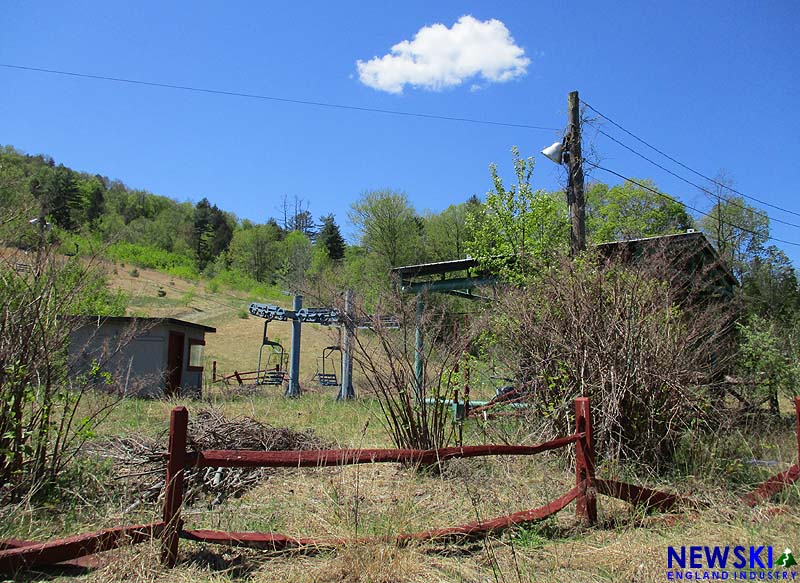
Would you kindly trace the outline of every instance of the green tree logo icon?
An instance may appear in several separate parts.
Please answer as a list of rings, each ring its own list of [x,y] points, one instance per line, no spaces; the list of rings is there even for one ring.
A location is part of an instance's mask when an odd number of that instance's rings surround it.
[[[777,559],[776,564],[784,568],[788,568],[797,565],[797,563],[792,553],[791,549],[786,548],[779,558]]]

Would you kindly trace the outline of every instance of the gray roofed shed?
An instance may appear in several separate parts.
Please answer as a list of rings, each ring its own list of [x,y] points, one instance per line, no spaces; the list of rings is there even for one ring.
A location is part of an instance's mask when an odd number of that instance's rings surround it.
[[[173,318],[149,318],[87,316],[79,318],[80,323],[71,334],[69,352],[78,372],[88,372],[99,365],[100,369],[111,374],[117,384],[126,387],[126,393],[139,396],[156,397],[184,394],[201,396],[202,386],[205,334],[217,332],[215,328]]]

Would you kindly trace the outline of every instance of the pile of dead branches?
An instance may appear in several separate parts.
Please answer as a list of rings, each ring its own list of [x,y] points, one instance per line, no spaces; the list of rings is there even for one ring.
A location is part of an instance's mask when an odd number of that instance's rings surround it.
[[[193,415],[189,427],[188,450],[231,449],[274,451],[326,449],[331,447],[309,429],[300,431],[270,426],[248,417],[226,418],[219,409],[207,408]],[[137,437],[111,438],[94,444],[88,454],[111,460],[114,470],[114,481],[124,483],[122,490],[129,493],[133,499],[129,510],[143,503],[158,502],[163,495],[166,464],[165,458],[167,438],[165,433],[160,439]],[[184,504],[207,502],[212,506],[219,504],[229,497],[238,497],[269,478],[275,470],[268,468],[189,468],[186,473],[184,485]]]

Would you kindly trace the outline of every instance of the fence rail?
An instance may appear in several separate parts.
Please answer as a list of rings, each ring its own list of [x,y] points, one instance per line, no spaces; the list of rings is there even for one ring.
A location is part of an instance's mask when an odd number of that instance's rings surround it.
[[[584,485],[580,483],[560,497],[540,507],[496,518],[472,522],[458,526],[427,530],[413,533],[405,533],[387,537],[366,537],[358,539],[354,542],[382,541],[403,544],[418,540],[442,541],[474,538],[501,531],[513,526],[543,519],[556,513],[563,509],[580,495]],[[351,539],[337,538],[301,538],[287,536],[275,533],[233,532],[210,530],[182,530],[179,537],[194,541],[273,550],[281,550],[306,547],[321,548],[340,546],[355,541]]]
[[[519,446],[495,445],[452,447],[428,450],[404,449],[352,449],[330,450],[290,451],[220,450],[208,450],[187,454],[185,458],[186,467],[238,467],[242,468],[265,467],[277,468],[282,467],[324,467],[376,463],[431,464],[452,459],[506,455],[522,456],[533,455],[566,446],[585,437],[586,433],[580,433],[532,446]]]
[[[23,568],[32,568],[37,566],[58,564],[96,553],[111,550],[126,544],[136,544],[152,540],[161,535],[164,529],[163,522],[139,525],[117,527],[42,543],[32,543],[16,548],[12,548],[0,551],[0,573],[14,573]]]

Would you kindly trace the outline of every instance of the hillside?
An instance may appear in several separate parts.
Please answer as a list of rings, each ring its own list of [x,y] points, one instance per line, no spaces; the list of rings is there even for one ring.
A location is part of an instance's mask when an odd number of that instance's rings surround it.
[[[212,290],[208,280],[190,281],[155,270],[118,263],[107,262],[104,266],[111,288],[130,295],[129,315],[152,317],[171,317],[215,327],[218,333],[206,336],[206,371],[210,378],[212,361],[217,360],[218,372],[229,374],[234,370],[247,371],[256,369],[259,349],[263,332],[264,320],[247,314],[250,302],[274,303],[287,308],[291,308],[291,298],[284,296],[264,298],[218,286]],[[325,346],[338,343],[338,329],[309,324],[302,328],[301,383],[304,388],[313,388],[312,378],[316,370],[317,360]],[[269,339],[282,343],[288,353],[291,343],[291,322],[270,322],[268,330]]]

